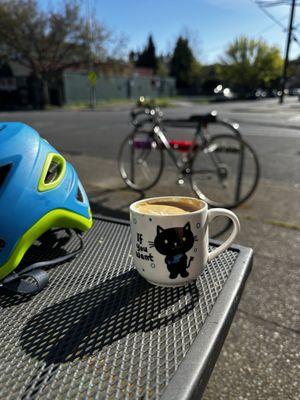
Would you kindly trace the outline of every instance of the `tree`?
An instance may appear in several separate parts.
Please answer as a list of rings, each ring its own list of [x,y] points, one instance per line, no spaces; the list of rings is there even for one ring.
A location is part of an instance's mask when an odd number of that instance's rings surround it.
[[[132,63],[130,64],[135,65],[137,60],[138,55],[137,54],[135,51],[131,50],[129,53],[128,58],[129,63]]]
[[[282,70],[282,60],[279,48],[274,46],[270,46],[263,40],[250,39],[242,35],[234,41],[228,48],[224,56],[221,60],[218,74],[221,79],[244,95],[248,92],[259,87],[269,88],[272,81],[276,80],[280,75]]]
[[[200,65],[195,58],[191,49],[189,45],[188,39],[180,36],[177,41],[175,47],[170,63],[170,70],[171,76],[176,77],[177,87],[180,89],[185,89],[191,86],[195,81],[199,75]]]
[[[100,58],[105,55],[104,45],[109,35],[106,29],[94,21],[91,29],[86,20],[81,16],[78,4],[74,1],[66,0],[61,10],[57,11],[52,10],[47,14],[39,9],[35,0],[0,0],[0,46],[6,48],[9,58],[17,61],[31,70],[34,77],[41,82],[43,90],[43,103],[47,104],[49,100],[48,93],[48,83],[54,75],[69,67],[90,63],[92,58],[96,57]]]
[[[288,80],[289,86],[295,87],[298,88],[300,87],[300,57],[296,58],[298,59],[291,60],[289,61],[288,72]]]
[[[152,36],[151,34],[148,39],[148,42],[144,49],[138,56],[136,61],[136,65],[137,67],[141,67],[150,68],[156,71],[157,65],[157,60],[155,47]]]
[[[221,83],[218,75],[219,69],[219,65],[217,64],[212,64],[210,65],[206,65],[202,67],[202,83],[201,88],[202,94],[206,94],[209,95],[213,94],[213,90]]]
[[[156,74],[161,77],[167,77],[169,74],[169,58],[168,56],[160,55],[157,60],[157,63]]]

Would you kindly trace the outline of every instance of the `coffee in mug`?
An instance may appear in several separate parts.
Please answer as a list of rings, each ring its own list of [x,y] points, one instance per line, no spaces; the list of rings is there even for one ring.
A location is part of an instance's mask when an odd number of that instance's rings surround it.
[[[141,213],[152,215],[180,215],[192,212],[198,210],[198,207],[189,200],[182,198],[182,201],[176,201],[174,198],[174,201],[169,200],[169,201],[158,200],[156,201],[151,200],[146,200],[139,203],[136,207],[137,211]]]
[[[134,203],[130,207],[131,234],[134,265],[140,274],[151,283],[162,286],[180,286],[193,281],[200,275],[207,263],[229,247],[235,238],[240,228],[237,216],[231,211],[220,208],[208,209],[208,205],[202,200],[194,198],[174,196],[167,196],[142,200]],[[211,252],[208,251],[209,238],[208,233],[209,224],[216,216],[226,216],[232,220],[233,228],[229,238],[222,244]]]

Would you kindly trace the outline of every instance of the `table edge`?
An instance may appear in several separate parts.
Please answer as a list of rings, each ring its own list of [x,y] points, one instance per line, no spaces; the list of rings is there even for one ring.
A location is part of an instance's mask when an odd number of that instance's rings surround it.
[[[238,245],[240,252],[233,268],[219,296],[199,333],[163,393],[162,400],[172,399],[173,400],[201,399],[206,386],[222,348],[241,297],[246,282],[252,268],[253,250]]]

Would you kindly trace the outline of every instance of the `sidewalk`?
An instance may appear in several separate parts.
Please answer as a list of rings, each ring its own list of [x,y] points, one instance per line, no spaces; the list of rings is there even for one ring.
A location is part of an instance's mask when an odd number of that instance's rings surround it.
[[[299,337],[299,291],[300,225],[299,188],[271,181],[262,181],[254,197],[236,211],[241,221],[242,231],[236,241],[240,244],[254,248],[255,254],[253,269],[228,336],[204,396],[204,400],[235,399],[296,399],[299,393],[298,388],[300,344]],[[138,194],[126,188],[118,175],[116,163],[110,160],[81,156],[65,155],[75,165],[88,192],[94,212],[128,219],[128,204],[140,198]],[[188,187],[175,186],[176,175],[164,174],[158,185],[146,193],[146,197],[171,194],[194,195]]]
[[[297,96],[285,97],[285,101],[284,104],[279,104],[277,99],[258,100],[244,105],[241,103],[235,106],[232,102],[230,111],[236,115],[236,119],[242,123],[256,125],[260,127],[273,127],[296,130],[300,130],[300,117],[299,113],[300,109],[300,103]],[[254,114],[256,118],[253,118]]]

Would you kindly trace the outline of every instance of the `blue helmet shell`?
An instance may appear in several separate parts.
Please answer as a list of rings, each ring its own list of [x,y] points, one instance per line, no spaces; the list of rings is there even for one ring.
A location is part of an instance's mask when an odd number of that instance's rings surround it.
[[[63,210],[68,211],[69,220],[66,227],[82,230],[90,228],[92,224],[92,219],[88,199],[76,172],[70,163],[64,162],[64,169],[60,182],[53,188],[45,190],[39,190],[39,184],[45,166],[45,162],[49,154],[55,154],[60,156],[58,151],[45,140],[32,128],[22,123],[5,122],[0,124],[0,173],[6,165],[6,176],[0,180],[0,279],[6,276],[16,265],[10,266],[9,271],[1,272],[1,267],[7,263],[18,243],[25,233],[46,215],[55,210]],[[78,215],[81,222],[78,224]]]

